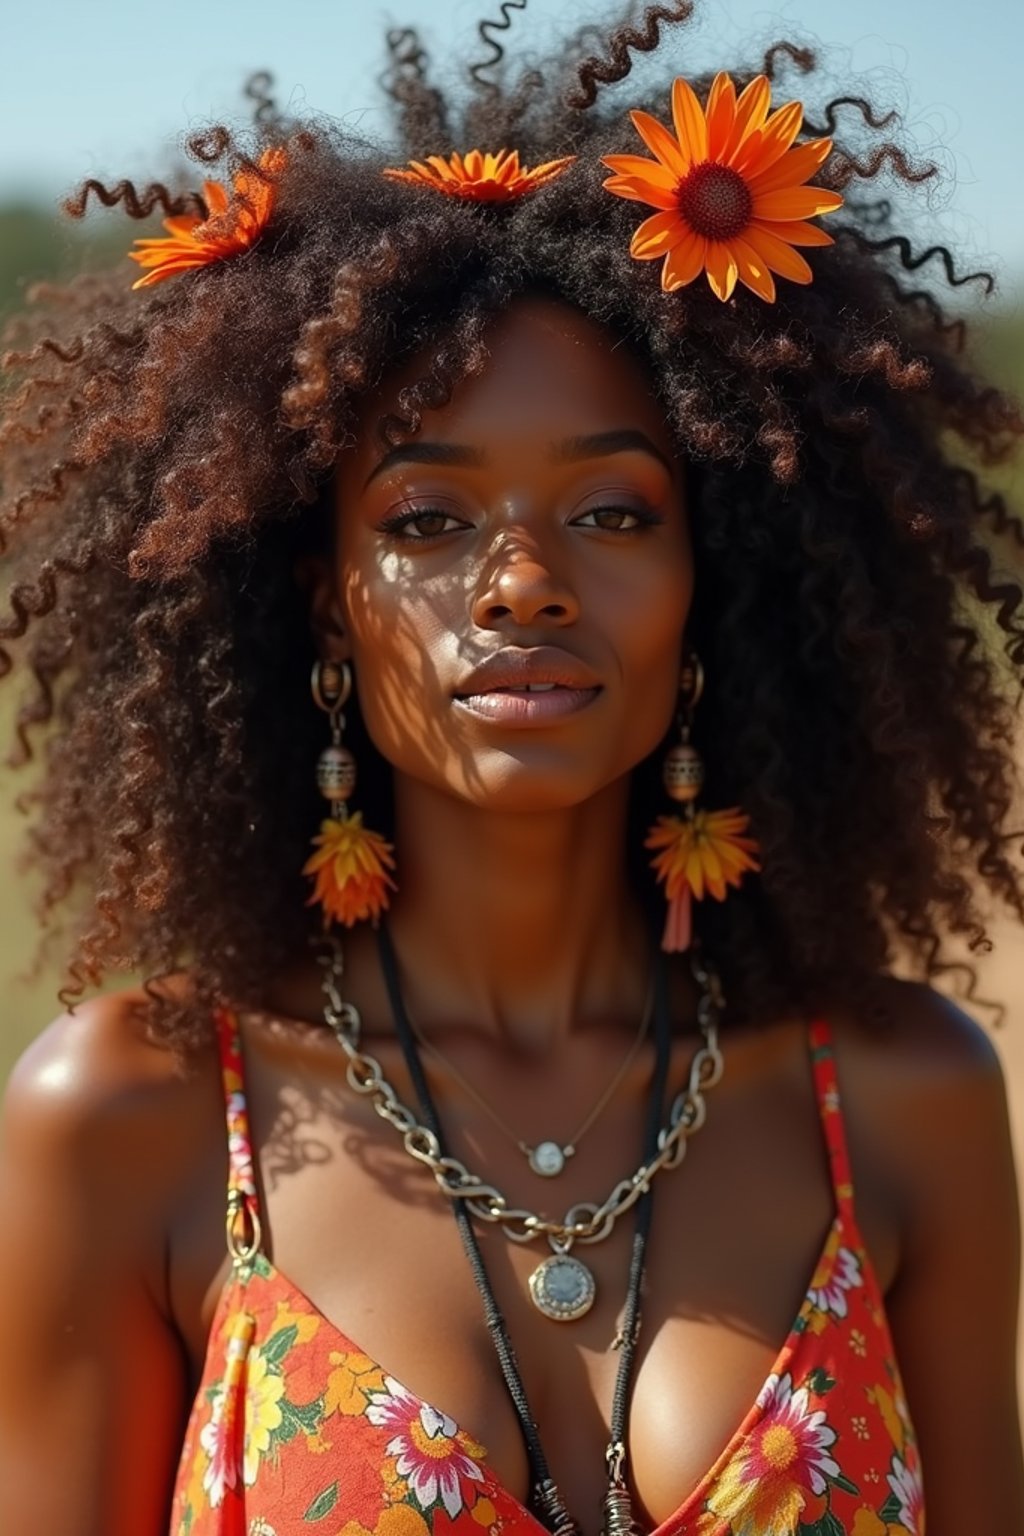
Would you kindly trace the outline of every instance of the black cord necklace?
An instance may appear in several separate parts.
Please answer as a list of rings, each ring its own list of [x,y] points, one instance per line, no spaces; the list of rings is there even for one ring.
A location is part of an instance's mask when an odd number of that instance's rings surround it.
[[[640,1308],[647,1245],[652,1219],[652,1187],[649,1183],[636,1205],[629,1277],[621,1328],[615,1340],[620,1356],[613,1395],[606,1463],[608,1486],[605,1496],[602,1536],[637,1536],[626,1479],[626,1426],[641,1321]],[[532,1504],[542,1523],[556,1536],[580,1536],[580,1526],[569,1513],[552,1477],[529,1403],[505,1320],[491,1286],[469,1212],[461,1201],[453,1201],[452,1208],[467,1258],[484,1307],[485,1319],[522,1433],[530,1467]],[[420,1105],[421,1116],[446,1155],[446,1143],[402,997],[396,955],[385,923],[377,928],[380,958],[399,1043]],[[655,1065],[651,1086],[644,1146],[644,1162],[656,1155],[670,1062],[671,1036],[667,970],[663,955],[658,951],[655,974]]]

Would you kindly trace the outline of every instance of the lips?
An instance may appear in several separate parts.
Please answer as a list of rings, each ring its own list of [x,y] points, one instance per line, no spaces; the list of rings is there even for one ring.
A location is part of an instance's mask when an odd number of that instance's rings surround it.
[[[487,720],[508,725],[541,726],[576,713],[593,703],[602,691],[602,685],[593,672],[569,653],[557,647],[538,647],[529,649],[507,648],[489,658],[462,681],[454,695],[457,706]]]
[[[554,689],[585,691],[600,689],[601,681],[593,672],[570,653],[558,647],[543,646],[530,648],[505,648],[487,659],[460,682],[454,692],[457,699],[477,697],[497,692],[525,692],[535,689],[546,691]]]

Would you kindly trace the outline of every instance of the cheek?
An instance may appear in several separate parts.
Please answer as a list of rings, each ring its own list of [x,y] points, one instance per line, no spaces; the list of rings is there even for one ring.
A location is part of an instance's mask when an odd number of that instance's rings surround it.
[[[649,580],[629,592],[627,601],[620,590],[616,641],[623,677],[623,703],[626,710],[631,754],[639,760],[657,748],[669,730],[676,715],[686,624],[693,598],[694,576],[691,562],[682,551],[678,560],[667,558],[648,573]]]
[[[600,600],[608,626],[615,629],[615,642],[625,666],[677,673],[683,636],[693,597],[694,575],[692,563],[685,545],[681,542],[668,548],[663,545],[626,581],[620,571],[609,574]]]
[[[369,734],[382,754],[394,760],[410,749],[428,750],[435,734],[439,701],[444,690],[442,679],[448,654],[456,644],[452,619],[437,593],[408,577],[400,560],[386,556],[368,572],[350,563],[341,583],[360,708]]]

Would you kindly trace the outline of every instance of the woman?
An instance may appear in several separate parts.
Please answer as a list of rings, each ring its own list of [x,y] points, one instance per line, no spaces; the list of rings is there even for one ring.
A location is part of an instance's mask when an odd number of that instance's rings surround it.
[[[981,1028],[928,985],[944,968],[942,932],[985,941],[975,899],[983,886],[1024,915],[1009,816],[1012,698],[1024,654],[1020,524],[978,474],[1011,454],[1024,428],[1017,406],[979,378],[872,178],[924,181],[860,98],[801,109],[777,77],[814,69],[811,54],[780,42],[757,70],[656,82],[626,110],[602,94],[644,53],[670,54],[682,3],[513,72],[495,41],[461,113],[433,86],[412,33],[390,36],[400,155],[353,142],[331,124],[286,122],[261,86],[254,142],[217,130],[190,141],[201,164],[227,159],[234,178],[191,189],[84,186],[137,218],[162,209],[168,233],[138,243],[134,286],[121,269],[37,293],[7,356],[22,379],[5,404],[3,530],[13,578],[3,641],[26,640],[23,755],[52,721],[32,840],[48,910],[80,897],[62,1015],[21,1059],[7,1091],[3,1131],[0,1395],[5,1536],[157,1536],[658,1530],[660,1536],[874,1536],[953,1533],[1024,1530],[1024,1487],[1013,1368],[1018,1274],[1017,1199],[1000,1069]],[[86,985],[121,967],[147,982],[81,1001]]]

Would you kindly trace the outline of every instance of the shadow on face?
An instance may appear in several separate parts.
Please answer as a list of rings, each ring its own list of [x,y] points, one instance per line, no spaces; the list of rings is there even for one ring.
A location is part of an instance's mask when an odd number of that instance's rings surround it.
[[[420,431],[391,448],[381,442],[379,418],[398,409],[401,389],[422,376],[430,359],[418,354],[388,378],[363,408],[356,443],[337,463],[335,566],[319,578],[313,607],[334,617],[321,631],[322,654],[352,660],[361,712],[373,742],[395,770],[397,793],[404,776],[478,805],[508,811],[550,810],[578,805],[625,775],[657,746],[669,726],[677,694],[684,627],[694,588],[681,468],[666,420],[641,366],[619,339],[566,303],[524,297],[495,320],[488,337],[489,358],[481,372],[458,383],[449,405],[424,412]],[[483,680],[473,674],[499,657],[531,661],[560,679],[516,690],[491,671]]]

